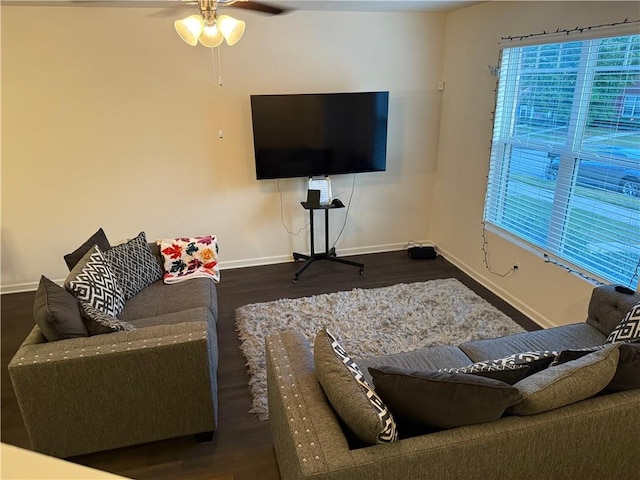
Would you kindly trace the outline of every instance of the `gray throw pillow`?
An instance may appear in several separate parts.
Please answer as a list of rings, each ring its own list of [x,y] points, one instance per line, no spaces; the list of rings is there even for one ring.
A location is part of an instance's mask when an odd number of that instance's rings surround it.
[[[126,300],[131,298],[144,288],[162,278],[163,271],[153,254],[148,243],[144,232],[140,232],[138,236],[125,243],[114,246],[103,254],[106,262],[116,277],[118,283],[124,294]]]
[[[105,314],[87,303],[81,303],[82,316],[85,320],[88,332],[92,335],[111,333],[119,331],[129,331],[135,329],[134,325]]]
[[[391,442],[397,440],[397,429],[393,417],[380,398],[367,382],[358,366],[349,356],[332,334],[324,329],[317,333],[314,345],[314,362],[316,375],[331,405],[347,427],[359,441],[367,445]]]
[[[619,344],[611,344],[604,348],[584,356],[576,360],[559,365],[550,367],[526,378],[515,384],[522,395],[522,400],[507,409],[508,413],[519,415],[527,415],[540,413],[577,402],[593,396],[605,388],[612,379],[615,373],[619,357]]]
[[[33,311],[34,319],[40,330],[48,341],[55,341],[69,338],[86,337],[88,333],[82,319],[77,299],[63,288],[42,275],[34,300]]]
[[[69,274],[65,282],[65,288],[82,302],[88,303],[95,308],[110,316],[115,317],[121,313],[124,307],[125,300],[122,292],[115,277],[106,263],[101,252],[98,247],[94,245],[76,265]]]
[[[444,429],[487,422],[499,419],[503,414],[506,408],[515,403],[520,397],[517,389],[499,380],[466,374],[428,371],[424,372],[388,366],[376,368],[369,367],[369,371],[373,378],[375,389],[397,419],[401,432],[407,427],[413,428],[416,424],[431,428]]]
[[[64,260],[70,272],[81,258],[96,244],[102,252],[106,251],[111,247],[109,242],[103,229],[101,228],[75,250],[71,253],[64,255]]]
[[[619,358],[617,367],[614,376],[605,389],[611,391],[621,391],[640,388],[640,338],[630,342],[623,342],[619,343]],[[607,344],[604,345],[563,351],[558,355],[555,364],[561,364],[576,360],[595,351],[605,348]]]

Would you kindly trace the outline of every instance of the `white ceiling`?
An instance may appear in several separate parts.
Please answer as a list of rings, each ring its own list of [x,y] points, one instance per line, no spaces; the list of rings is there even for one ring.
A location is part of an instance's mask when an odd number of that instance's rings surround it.
[[[319,11],[361,11],[390,12],[446,12],[484,2],[480,1],[452,0],[441,1],[435,0],[324,0],[320,1],[312,0],[267,0],[265,3],[275,6],[296,10]],[[2,5],[45,6],[83,6],[141,7],[158,8],[176,6],[182,3],[196,3],[188,0],[0,0]]]

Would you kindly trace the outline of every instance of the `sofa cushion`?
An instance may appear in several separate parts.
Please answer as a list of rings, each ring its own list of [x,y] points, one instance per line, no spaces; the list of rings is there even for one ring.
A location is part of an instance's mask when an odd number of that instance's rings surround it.
[[[65,288],[69,291],[79,300],[87,303],[106,314],[114,317],[118,316],[123,309],[125,301],[123,293],[120,288],[114,275],[106,263],[100,249],[94,245],[73,268],[65,281]]]
[[[360,367],[367,381],[372,383],[372,378],[368,370],[369,367],[391,366],[419,371],[434,371],[444,367],[461,367],[469,365],[471,361],[458,347],[452,346],[432,346],[411,351],[365,358],[356,358],[355,361]]]
[[[521,398],[518,389],[498,380],[465,374],[437,372],[421,372],[392,367],[370,368],[376,390],[398,420],[401,433],[408,429],[415,432],[415,425],[439,429],[443,429],[487,422],[499,419],[507,408]]]
[[[397,428],[393,417],[386,406],[364,378],[359,368],[331,333],[324,329],[317,333],[314,345],[314,362],[316,375],[331,405],[353,435],[361,442],[366,445],[372,445],[397,441]]]
[[[88,336],[80,311],[78,300],[63,288],[42,275],[35,295],[33,307],[33,313],[34,319],[47,341],[55,341],[69,338],[84,337]]]
[[[640,388],[640,339],[633,342],[624,342],[619,344],[619,358],[617,367],[613,378],[606,387],[606,390],[613,391],[620,391]],[[607,344],[605,345],[576,350],[567,350],[560,352],[555,362],[556,364],[560,364],[575,360],[595,351],[605,348]]]
[[[75,250],[71,253],[64,255],[64,260],[70,272],[78,262],[94,245],[98,245],[101,251],[106,251],[111,247],[109,242],[103,229],[101,228],[97,231]]]
[[[164,260],[164,283],[177,283],[189,278],[206,277],[218,282],[220,278],[218,259],[218,247],[215,235],[187,238],[162,239],[157,241]]]
[[[136,329],[132,324],[120,320],[114,317],[110,316],[91,306],[91,304],[82,302],[81,304],[82,316],[84,318],[87,331],[92,335],[111,333],[119,331],[128,331]]]
[[[162,254],[161,254],[159,245],[155,242],[149,242],[149,247],[153,255],[161,269],[165,268],[164,267],[164,260]]]
[[[124,294],[126,301],[135,295],[141,290],[154,282],[162,278],[163,272],[152,252],[147,242],[145,232],[140,232],[136,237],[123,244],[116,245],[107,251],[103,253],[105,260],[116,277],[118,283]]]
[[[204,307],[194,307],[196,308],[187,309],[179,311],[155,316],[132,320],[130,323],[137,328],[142,328],[161,325],[172,325],[180,323],[199,322],[213,323],[215,327],[215,321],[210,310]]]
[[[142,290],[126,302],[123,310],[118,318],[135,324],[137,319],[149,318],[199,307],[208,308],[217,319],[217,297],[215,284],[210,279],[202,278],[193,278],[186,282],[167,285],[160,281],[155,282]]]
[[[588,347],[604,343],[606,337],[595,328],[585,323],[578,323],[568,325],[507,336],[493,339],[473,341],[460,345],[460,349],[471,358],[474,362],[505,357],[514,353],[532,351],[559,351],[568,349]]]
[[[618,344],[611,344],[604,348],[576,360],[548,368],[524,379],[514,385],[522,395],[522,399],[508,409],[509,413],[520,415],[527,415],[539,413],[557,408],[589,398],[604,389],[614,376],[619,358]]]
[[[633,306],[618,325],[613,330],[607,338],[606,342],[609,343],[621,341],[626,341],[640,339],[640,302],[637,305]]]

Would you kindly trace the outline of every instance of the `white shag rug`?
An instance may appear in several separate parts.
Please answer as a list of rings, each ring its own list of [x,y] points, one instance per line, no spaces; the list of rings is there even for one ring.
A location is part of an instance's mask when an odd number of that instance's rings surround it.
[[[359,358],[404,352],[435,345],[456,345],[470,341],[497,337],[525,331],[518,324],[455,279],[443,279],[372,289],[359,289],[296,299],[283,299],[271,302],[246,305],[236,310],[236,326],[241,342],[241,349],[247,361],[250,391],[253,397],[253,405],[250,411],[263,420],[268,419],[266,376],[266,362],[264,353],[265,337],[274,332],[293,329],[302,331],[312,345],[317,331],[325,327],[333,333],[352,357]]]

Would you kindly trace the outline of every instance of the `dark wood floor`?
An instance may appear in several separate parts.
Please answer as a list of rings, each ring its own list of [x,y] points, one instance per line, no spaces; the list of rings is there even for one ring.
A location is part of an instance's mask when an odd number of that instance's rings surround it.
[[[219,349],[219,427],[212,442],[199,444],[191,437],[183,437],[72,458],[74,462],[135,479],[275,480],[280,478],[270,436],[268,422],[261,422],[248,413],[251,401],[247,386],[247,377],[234,322],[235,309],[246,304],[361,288],[372,288],[442,278],[456,278],[529,330],[538,329],[537,325],[442,258],[420,261],[410,259],[404,251],[356,256],[349,259],[365,262],[365,275],[359,275],[357,268],[328,262],[316,262],[304,273],[297,284],[292,283],[293,275],[299,264],[292,263],[228,270],[223,270],[218,288],[219,314],[218,327]],[[1,441],[28,449],[28,442],[7,371],[7,364],[32,327],[32,305],[34,292],[2,295],[1,346],[2,376]]]

